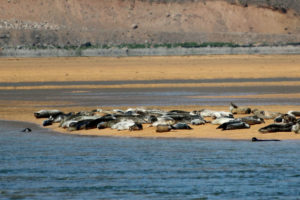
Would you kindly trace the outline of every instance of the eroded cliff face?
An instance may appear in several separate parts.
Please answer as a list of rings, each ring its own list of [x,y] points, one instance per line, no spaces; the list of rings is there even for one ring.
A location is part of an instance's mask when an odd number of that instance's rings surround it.
[[[194,42],[200,43],[207,42],[228,42],[240,44],[261,43],[279,44],[281,43],[300,42],[300,4],[295,0],[198,0],[47,0],[0,0],[0,47],[30,46],[76,46],[89,42],[94,45],[103,44],[142,43],[171,43]]]

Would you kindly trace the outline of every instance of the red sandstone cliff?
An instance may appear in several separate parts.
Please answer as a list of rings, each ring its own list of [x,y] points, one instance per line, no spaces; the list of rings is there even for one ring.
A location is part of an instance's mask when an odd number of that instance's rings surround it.
[[[90,0],[0,0],[0,43],[1,47],[23,45],[31,46],[48,45],[78,45],[88,42],[95,44],[149,43],[209,42],[229,42],[242,44],[255,43],[279,43],[300,42],[300,3],[294,0],[198,0]]]

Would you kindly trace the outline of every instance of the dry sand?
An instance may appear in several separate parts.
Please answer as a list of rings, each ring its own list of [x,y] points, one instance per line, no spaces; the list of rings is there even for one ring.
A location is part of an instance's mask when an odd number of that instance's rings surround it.
[[[265,56],[255,55],[230,55],[226,56],[178,56],[156,57],[124,57],[120,58],[100,57],[82,57],[78,58],[74,57],[64,58],[1,58],[0,67],[1,72],[0,77],[1,82],[33,82],[78,81],[105,81],[128,80],[151,80],[194,79],[247,78],[251,78],[300,77],[300,55],[269,55]]]
[[[210,83],[198,83],[158,84],[108,85],[72,85],[72,81],[90,81],[145,80],[204,79],[245,78],[300,78],[300,55],[246,56],[201,56],[169,57],[141,57],[119,58],[19,58],[4,58],[0,60],[0,82],[8,84],[0,88],[1,90],[30,89],[40,89],[73,88],[80,89],[97,87],[102,88],[127,87],[138,88],[161,87],[209,87],[213,86],[224,87],[255,85],[285,85],[300,86],[300,81],[264,82]],[[164,138],[207,138],[230,139],[250,139],[253,137],[264,139],[300,139],[300,134],[288,133],[280,133],[262,134],[258,132],[259,128],[273,122],[269,120],[266,124],[253,126],[249,129],[229,131],[216,130],[216,126],[210,124],[199,126],[193,126],[193,130],[188,130],[172,131],[168,133],[156,133],[154,129],[144,126],[144,131],[119,131],[107,129],[103,130],[89,130],[69,132],[59,128],[56,125],[49,127],[56,131],[71,134],[106,136],[137,137]],[[56,105],[60,102],[38,101],[6,101],[0,98],[0,119],[32,122],[40,125],[43,121],[34,118],[32,113],[42,108],[51,109],[57,109]],[[193,110],[197,110],[205,108],[217,110],[223,110],[228,111],[228,105],[220,106],[170,106],[164,107],[156,107],[156,108],[168,110],[174,109]],[[248,105],[253,107],[271,111],[276,111],[285,113],[290,110],[300,110],[300,106],[283,105],[254,106]],[[70,85],[56,86],[46,85],[40,86],[23,86],[22,83],[31,82],[59,82],[63,81],[70,82]],[[255,98],[284,98],[287,96],[283,93],[276,94],[268,94],[241,96],[238,98],[247,98],[252,99],[255,103]],[[91,110],[95,107],[65,107],[58,108],[65,112],[87,110]],[[299,98],[299,93],[290,94],[289,98]],[[228,98],[233,96],[219,96],[208,96],[211,98]],[[17,82],[22,84],[19,86],[10,86],[9,83],[15,83]]]

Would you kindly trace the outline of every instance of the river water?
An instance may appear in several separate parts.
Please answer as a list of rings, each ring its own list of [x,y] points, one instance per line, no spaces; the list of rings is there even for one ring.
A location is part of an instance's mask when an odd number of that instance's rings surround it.
[[[147,139],[71,136],[52,132],[46,129],[42,129],[35,125],[23,123],[0,121],[0,199],[88,199],[226,199],[300,199],[300,164],[299,151],[300,141],[287,141],[254,143],[247,141],[184,139]],[[31,133],[20,132],[25,126],[34,129]]]

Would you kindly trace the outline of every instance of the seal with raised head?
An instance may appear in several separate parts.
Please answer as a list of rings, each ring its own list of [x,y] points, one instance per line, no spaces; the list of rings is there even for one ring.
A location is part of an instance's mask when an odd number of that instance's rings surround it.
[[[251,112],[251,108],[247,107],[242,107],[238,106],[232,102],[230,104],[230,108],[229,108],[231,113],[234,114],[250,114]]]
[[[29,128],[26,128],[21,131],[22,132],[28,133],[33,131]]]

